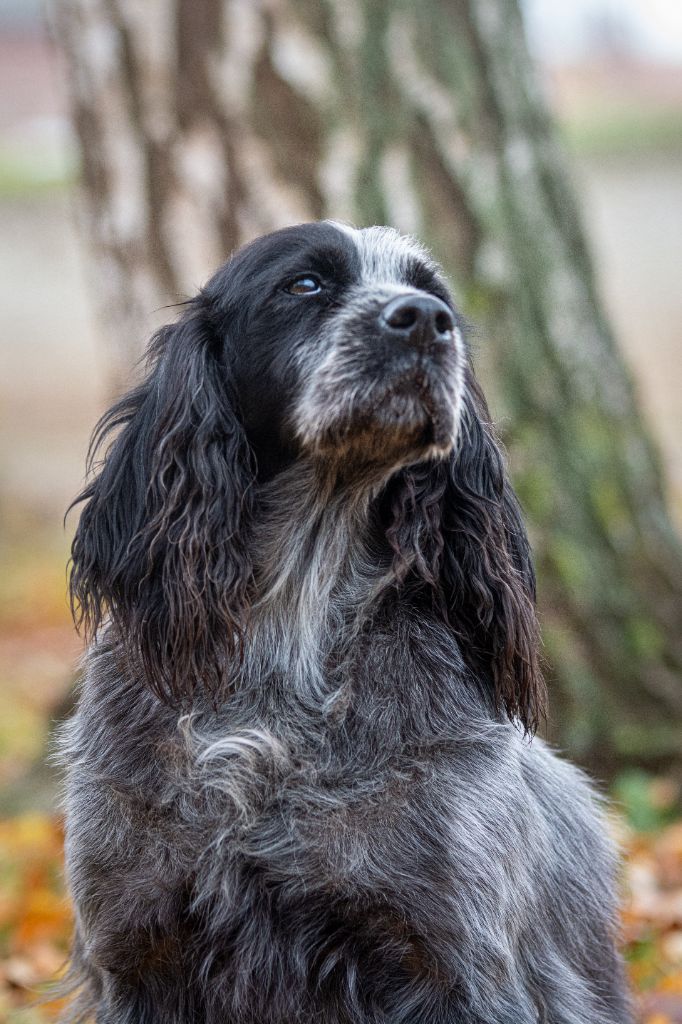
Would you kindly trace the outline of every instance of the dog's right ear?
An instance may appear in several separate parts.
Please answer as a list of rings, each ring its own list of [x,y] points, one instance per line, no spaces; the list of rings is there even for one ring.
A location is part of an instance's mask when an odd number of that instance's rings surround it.
[[[108,614],[130,658],[132,670],[141,672],[150,688],[161,698],[175,704],[191,697],[198,686],[216,696],[229,682],[242,649],[251,579],[248,551],[249,505],[254,477],[253,458],[240,421],[221,344],[197,304],[176,324],[161,328],[150,345],[150,369],[145,381],[104,414],[94,432],[88,458],[90,471],[101,454],[96,476],[72,504],[85,503],[72,546],[70,588],[73,616],[91,638]]]

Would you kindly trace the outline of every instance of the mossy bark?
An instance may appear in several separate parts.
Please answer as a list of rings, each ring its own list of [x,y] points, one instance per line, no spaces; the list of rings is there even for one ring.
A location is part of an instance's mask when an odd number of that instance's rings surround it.
[[[678,758],[682,749],[682,553],[667,512],[658,457],[640,417],[629,376],[604,318],[566,164],[531,68],[516,0],[366,0],[186,0],[142,5],[115,0],[61,0],[54,17],[70,70],[74,117],[83,157],[84,207],[96,258],[104,323],[120,379],[125,376],[143,341],[149,310],[183,299],[239,242],[295,220],[332,216],[360,224],[386,222],[417,234],[431,245],[450,273],[460,305],[475,325],[474,356],[511,454],[514,478],[530,522],[540,579],[540,603],[553,700],[549,733],[579,759],[605,773],[633,760],[656,768]]]

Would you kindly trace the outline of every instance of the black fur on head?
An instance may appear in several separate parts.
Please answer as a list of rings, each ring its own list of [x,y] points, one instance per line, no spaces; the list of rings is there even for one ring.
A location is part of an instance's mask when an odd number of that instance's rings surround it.
[[[244,644],[255,583],[248,551],[258,526],[257,488],[305,464],[353,492],[369,486],[383,512],[374,522],[381,534],[372,539],[393,558],[397,584],[411,577],[427,584],[475,677],[492,694],[496,706],[533,731],[543,711],[544,690],[538,665],[533,573],[525,532],[483,398],[469,365],[461,321],[438,268],[417,244],[387,229],[354,230],[330,223],[297,226],[260,239],[236,253],[189,305],[179,323],[163,328],[152,342],[147,380],[104,415],[92,439],[91,462],[107,447],[98,475],[77,500],[86,502],[73,545],[71,592],[75,614],[93,634],[107,611],[129,657],[158,696],[174,702],[191,697],[198,686],[217,696],[232,680]],[[291,507],[292,522],[313,513]]]
[[[222,350],[199,298],[177,324],[161,329],[150,344],[148,378],[103,415],[93,435],[88,458],[90,469],[115,431],[97,476],[73,503],[86,502],[73,542],[70,585],[73,614],[91,636],[98,629],[106,610],[125,643],[126,652],[140,667],[151,690],[171,703],[191,695],[197,684],[216,695],[230,675],[230,666],[243,642],[251,571],[247,551],[249,494],[253,476],[252,457],[238,417]]]

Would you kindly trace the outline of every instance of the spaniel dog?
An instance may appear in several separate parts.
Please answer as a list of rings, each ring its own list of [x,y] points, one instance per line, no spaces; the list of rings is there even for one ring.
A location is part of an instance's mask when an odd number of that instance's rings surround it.
[[[240,249],[151,343],[147,378],[104,415],[92,439],[96,473],[77,501],[85,502],[72,549],[71,597],[91,641],[78,709],[64,732],[68,875],[77,913],[72,973],[78,992],[66,1020],[118,1024],[621,1024],[631,1020],[616,940],[613,860],[598,800],[583,775],[533,737],[545,697],[538,663],[533,570],[522,519],[468,354],[461,319],[439,268],[417,243],[387,228],[356,229],[325,221],[279,230]]]

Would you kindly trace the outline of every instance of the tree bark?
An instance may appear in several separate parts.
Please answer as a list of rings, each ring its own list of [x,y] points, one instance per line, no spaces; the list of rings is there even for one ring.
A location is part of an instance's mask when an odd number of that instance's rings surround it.
[[[148,331],[150,311],[185,298],[240,242],[290,222],[329,216],[361,224],[389,223],[424,238],[450,273],[462,308],[475,324],[474,357],[511,454],[515,482],[530,521],[540,580],[540,603],[553,701],[549,732],[578,759],[605,774],[632,761],[660,769],[682,751],[682,549],[668,517],[658,456],[639,414],[629,376],[603,315],[565,161],[531,68],[516,0],[421,0],[419,5],[402,0],[62,0],[55,12],[56,29],[68,59],[75,124],[82,152],[84,207],[95,258],[102,316],[119,381],[126,377]]]

